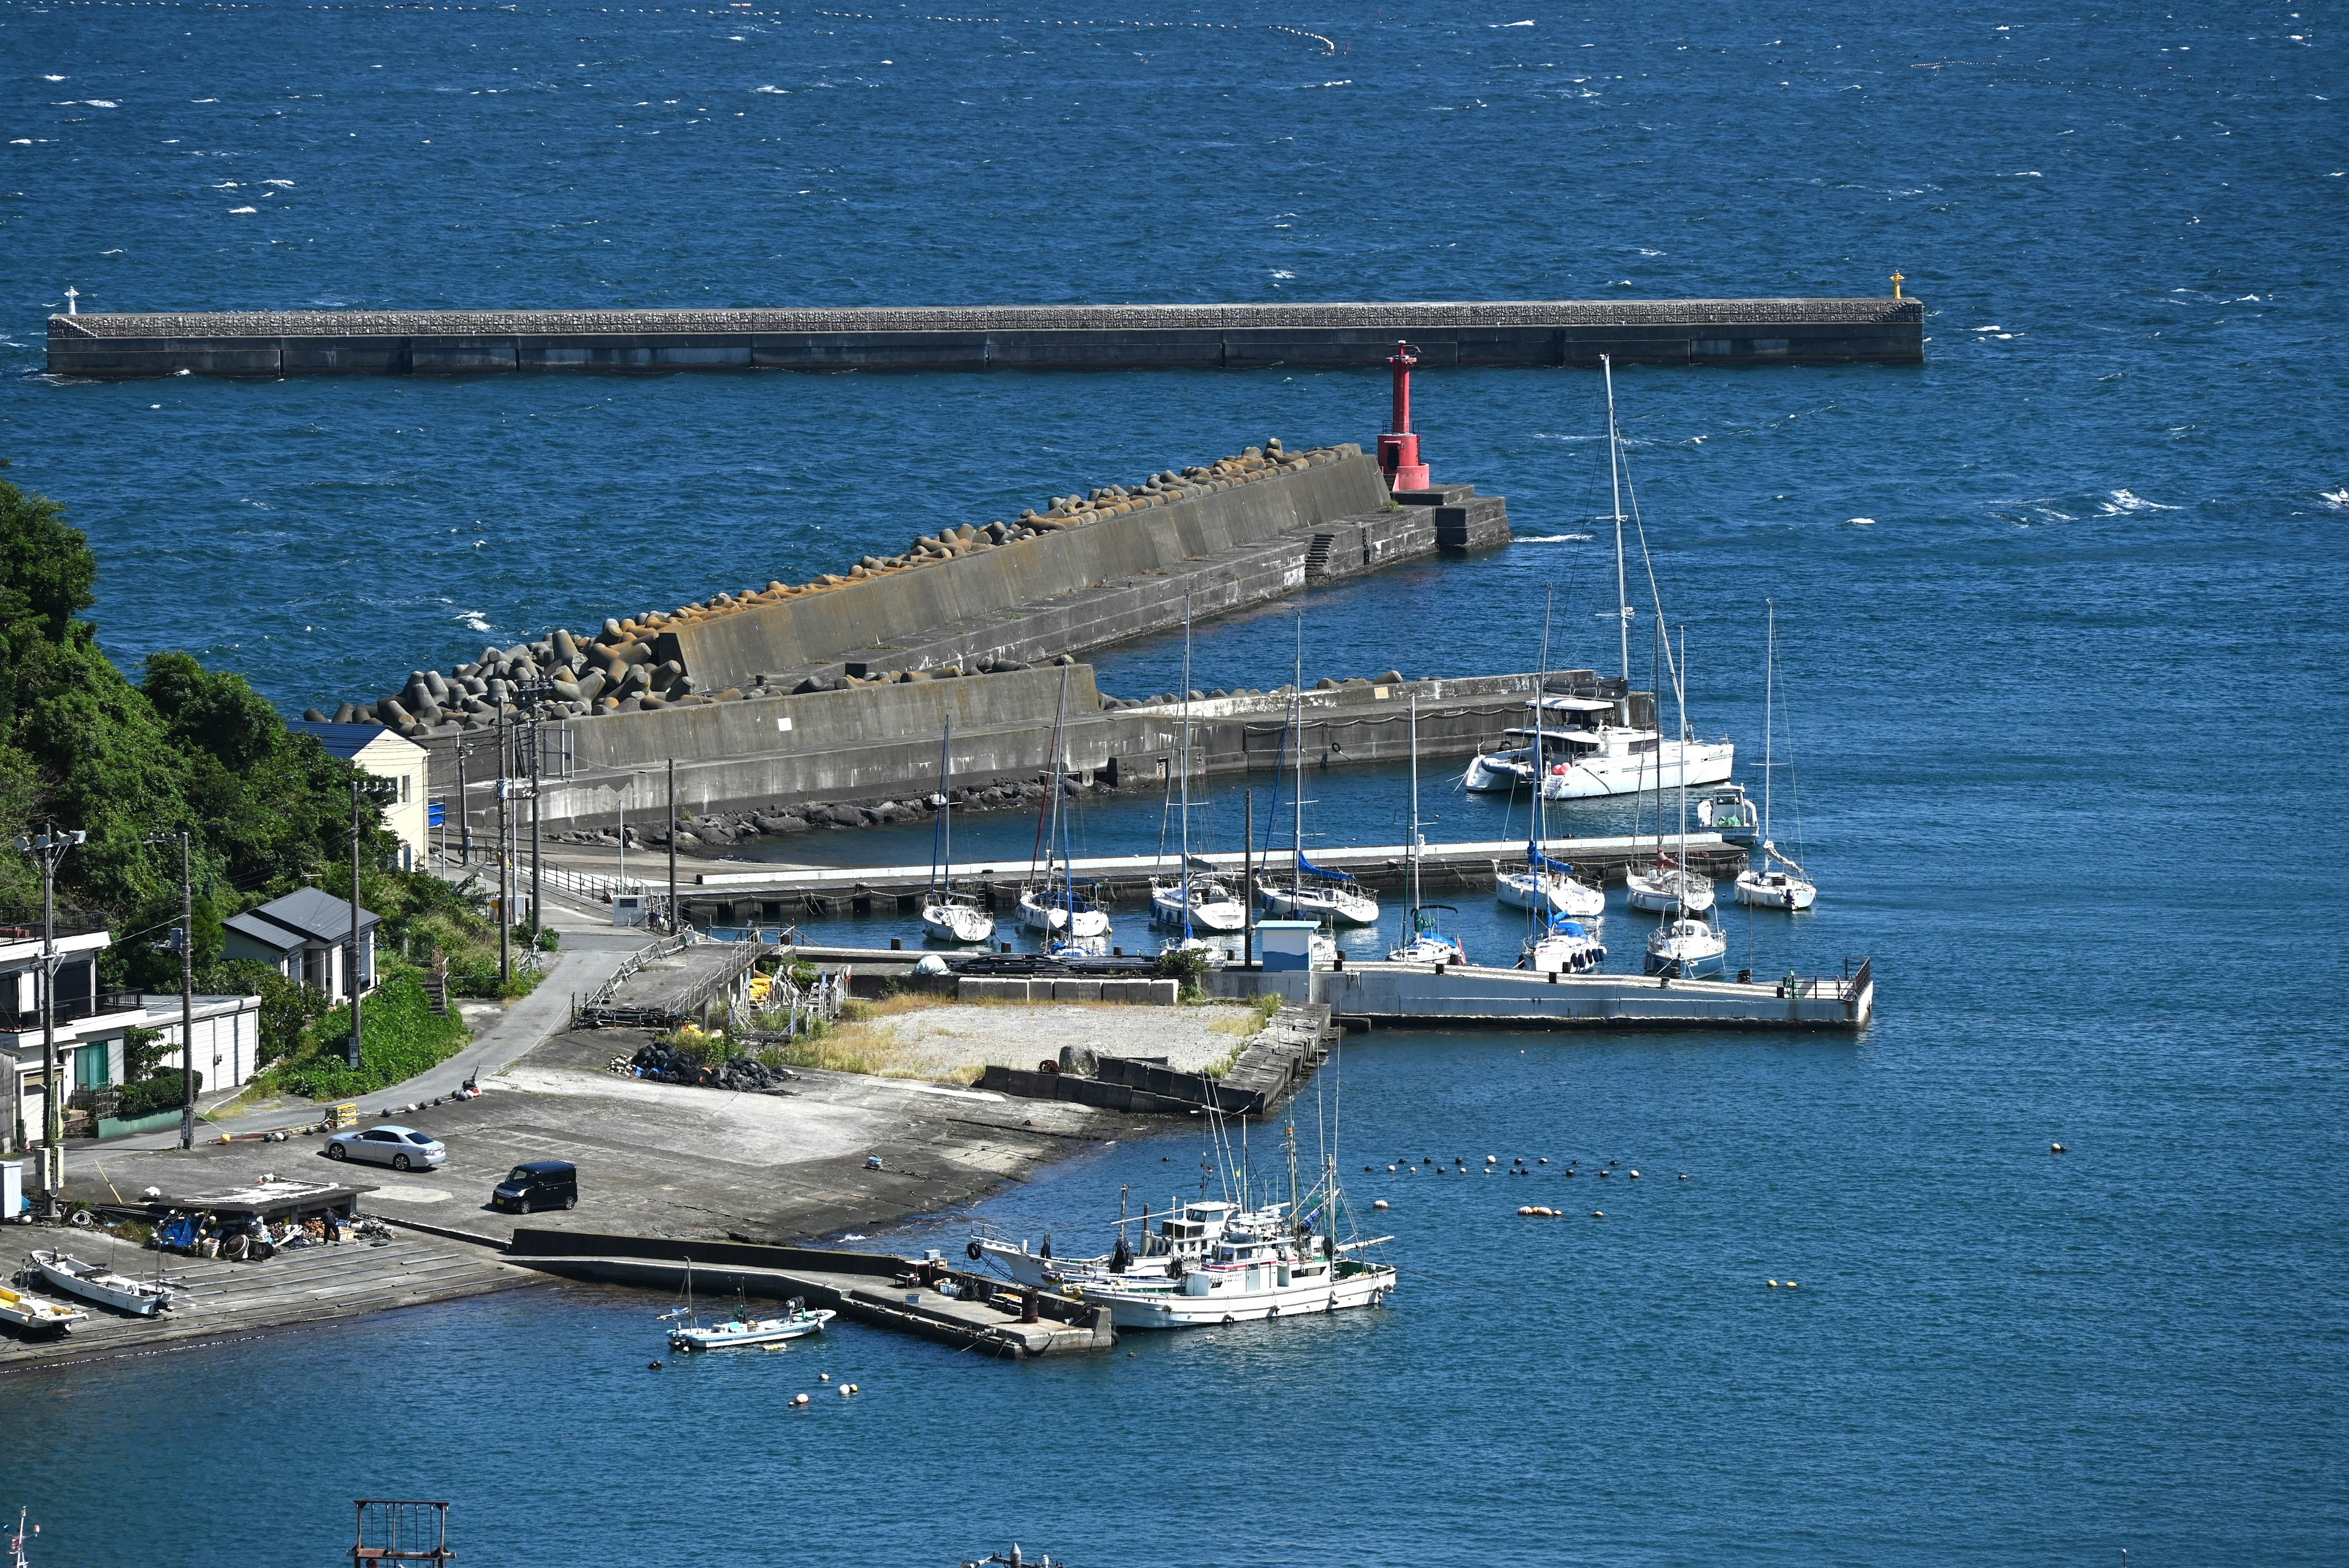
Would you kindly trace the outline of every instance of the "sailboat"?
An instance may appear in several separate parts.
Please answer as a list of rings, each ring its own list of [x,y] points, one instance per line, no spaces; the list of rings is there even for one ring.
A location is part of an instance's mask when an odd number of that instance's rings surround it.
[[[1753,907],[1780,909],[1790,912],[1812,908],[1818,890],[1800,864],[1779,850],[1771,836],[1771,808],[1773,800],[1775,715],[1775,604],[1770,605],[1765,679],[1765,736],[1764,797],[1761,833],[1762,864],[1746,867],[1735,880],[1737,901]],[[1797,809],[1797,849],[1802,849]],[[1792,761],[1787,765],[1792,784]]]
[[[1626,870],[1627,902],[1633,910],[1652,913],[1702,913],[1713,908],[1716,889],[1711,878],[1688,868],[1685,864],[1685,784],[1682,784],[1682,830],[1680,857],[1666,855],[1662,827],[1663,783],[1661,768],[1657,771],[1654,794],[1656,840],[1653,864]],[[1659,628],[1653,675],[1656,680],[1655,701],[1660,724],[1662,712],[1661,685],[1665,665]],[[1674,671],[1676,691],[1682,672]]]
[[[1241,932],[1247,922],[1247,910],[1224,884],[1212,862],[1195,860],[1190,850],[1190,779],[1193,767],[1191,696],[1191,621],[1189,597],[1185,596],[1183,678],[1183,726],[1178,752],[1180,862],[1179,876],[1170,882],[1153,877],[1150,889],[1152,919],[1155,923],[1174,929],[1181,934],[1171,949],[1206,948],[1196,936],[1200,929],[1223,934]]]
[[[1278,918],[1315,920],[1328,926],[1375,927],[1381,914],[1378,899],[1350,875],[1315,866],[1303,855],[1303,789],[1301,707],[1303,695],[1301,646],[1303,618],[1299,614],[1297,624],[1296,665],[1292,686],[1290,731],[1288,751],[1296,759],[1292,815],[1293,826],[1291,874],[1285,887],[1268,876],[1260,877],[1257,890],[1262,909]],[[1334,960],[1335,945],[1330,944],[1330,954]]]
[[[1574,879],[1570,864],[1550,859],[1542,849],[1546,823],[1544,796],[1537,790],[1533,796],[1525,869],[1495,873],[1496,899],[1506,906],[1540,912],[1546,917],[1592,919],[1604,914],[1605,898],[1601,890]],[[1537,686],[1537,695],[1547,688],[1551,607],[1546,604],[1540,670]],[[1532,732],[1531,764],[1537,777],[1543,766],[1543,733],[1537,723]]]
[[[1406,846],[1410,903],[1402,945],[1389,951],[1390,961],[1414,963],[1464,963],[1468,961],[1462,944],[1443,933],[1434,917],[1438,909],[1458,912],[1450,906],[1429,906],[1423,901],[1421,864],[1423,844],[1420,815],[1415,692],[1410,707],[1411,802],[1410,836]]]
[[[1734,766],[1733,746],[1729,741],[1699,742],[1683,726],[1675,738],[1662,735],[1660,711],[1654,730],[1631,726],[1628,695],[1618,723],[1601,722],[1592,729],[1567,729],[1552,734],[1547,764],[1539,776],[1543,796],[1556,800],[1599,798],[1640,794],[1654,774],[1660,786],[1704,785],[1727,781]],[[1617,565],[1619,639],[1623,679],[1628,691],[1631,673],[1628,636],[1635,615],[1629,599],[1620,439],[1612,389],[1610,358],[1601,357],[1606,378],[1610,472],[1614,501],[1615,560]],[[1654,588],[1652,568],[1649,573],[1651,594]]]
[[[972,895],[953,891],[951,855],[951,722],[947,722],[942,744],[939,805],[929,888],[924,899],[921,919],[926,938],[947,942],[968,944],[988,942],[994,936],[995,921]]]
[[[1063,813],[1068,774],[1064,743],[1068,673],[1064,665],[1050,747],[1052,766],[1047,800],[1040,814],[1039,830],[1044,873],[1040,882],[1035,877],[1036,858],[1031,855],[1030,880],[1018,898],[1022,925],[1046,937],[1086,944],[1084,950],[1105,950],[1111,929],[1109,915],[1075,887],[1065,850],[1067,833]]]
[[[1670,884],[1677,890],[1687,888],[1692,877],[1703,883],[1704,903],[1702,909],[1693,909],[1684,901],[1678,902],[1648,942],[1644,971],[1648,974],[1686,979],[1718,974],[1725,961],[1726,940],[1713,919],[1695,917],[1711,909],[1713,883],[1685,868],[1688,805],[1685,781],[1679,790],[1679,863]],[[1680,725],[1685,733],[1686,658],[1684,639],[1681,658],[1672,672]],[[1661,850],[1661,803],[1659,798],[1659,846]]]

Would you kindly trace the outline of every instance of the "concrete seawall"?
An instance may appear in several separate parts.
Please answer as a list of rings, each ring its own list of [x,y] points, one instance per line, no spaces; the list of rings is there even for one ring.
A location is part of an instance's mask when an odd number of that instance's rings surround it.
[[[1603,354],[1627,364],[1922,362],[1923,306],[1911,298],[1758,298],[1754,299],[994,306],[823,309],[185,313],[60,315],[48,317],[48,371],[104,379],[191,374],[265,378],[309,374],[660,373],[691,369],[911,370],[1331,368],[1381,365],[1399,337],[1413,341],[1426,366],[1595,366]]]

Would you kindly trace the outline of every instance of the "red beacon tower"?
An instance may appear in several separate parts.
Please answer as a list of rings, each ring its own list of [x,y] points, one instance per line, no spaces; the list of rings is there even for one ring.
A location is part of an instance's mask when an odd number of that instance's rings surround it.
[[[1392,404],[1391,430],[1377,439],[1377,460],[1391,491],[1428,489],[1431,483],[1428,466],[1421,461],[1418,436],[1413,431],[1411,421],[1411,369],[1419,361],[1416,352],[1404,341],[1386,361],[1392,369]]]

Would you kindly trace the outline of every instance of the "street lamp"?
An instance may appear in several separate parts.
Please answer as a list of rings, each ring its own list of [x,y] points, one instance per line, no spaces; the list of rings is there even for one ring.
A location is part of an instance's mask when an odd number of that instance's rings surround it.
[[[64,1107],[58,1094],[59,1069],[54,1027],[54,982],[57,965],[54,933],[54,886],[56,870],[67,850],[86,842],[88,835],[84,830],[60,830],[52,826],[40,834],[18,836],[15,845],[20,852],[40,857],[44,893],[44,940],[40,992],[43,1019],[44,1108],[43,1145],[40,1173],[46,1219],[59,1218],[63,1172],[62,1148]]]

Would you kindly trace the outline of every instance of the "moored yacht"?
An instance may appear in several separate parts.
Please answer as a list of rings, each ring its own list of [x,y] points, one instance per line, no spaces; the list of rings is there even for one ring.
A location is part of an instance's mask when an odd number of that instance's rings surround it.
[[[1643,972],[1651,975],[1667,975],[1672,978],[1698,978],[1717,975],[1723,971],[1726,948],[1725,938],[1715,925],[1705,919],[1683,916],[1662,924],[1648,941]]]
[[[1713,908],[1717,891],[1713,880],[1660,854],[1653,867],[1631,869],[1626,875],[1627,897],[1630,909],[1651,913],[1669,913],[1679,909],[1699,914]]]
[[[1527,940],[1517,967],[1538,973],[1582,973],[1595,971],[1607,957],[1607,950],[1580,922],[1560,916],[1551,918],[1543,930]]]

